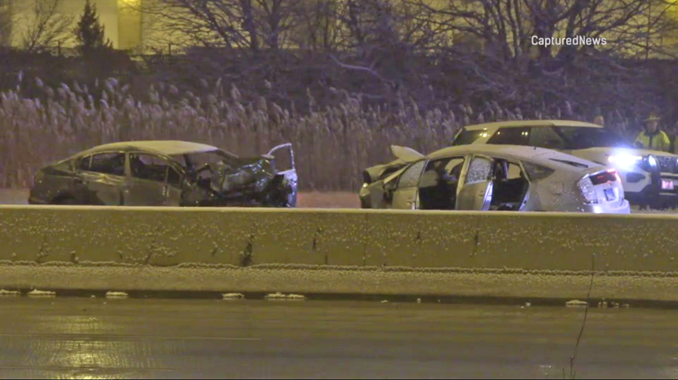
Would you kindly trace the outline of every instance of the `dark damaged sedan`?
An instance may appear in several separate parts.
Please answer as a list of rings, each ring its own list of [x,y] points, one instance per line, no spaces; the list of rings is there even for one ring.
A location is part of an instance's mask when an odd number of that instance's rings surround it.
[[[294,154],[291,144],[284,144],[276,147],[264,155],[252,158],[242,158],[213,146],[183,141],[132,141],[102,145],[79,153],[71,157],[39,170],[35,176],[29,199],[29,204],[92,205],[158,206],[240,206],[295,207],[297,200],[297,176],[294,163]]]

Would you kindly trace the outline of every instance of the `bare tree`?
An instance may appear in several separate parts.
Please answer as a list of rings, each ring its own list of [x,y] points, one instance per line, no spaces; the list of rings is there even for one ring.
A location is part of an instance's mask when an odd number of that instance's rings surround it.
[[[0,0],[0,46],[5,46],[9,45],[11,41],[12,31],[12,17],[11,0]]]
[[[25,25],[22,35],[21,40],[22,47],[29,52],[50,46],[58,42],[68,42],[71,38],[71,28],[74,18],[70,15],[58,13],[58,10],[63,0],[35,0],[33,6],[28,13],[22,20]]]
[[[154,18],[155,31],[171,37],[174,43],[187,46],[196,45],[211,47],[246,48],[255,52],[265,47],[275,49],[288,45],[290,41],[290,31],[295,27],[294,10],[303,0],[157,0],[139,7],[140,11]]]
[[[651,41],[656,41],[671,28],[676,28],[670,21],[667,12],[672,5],[670,1],[662,0],[472,0],[463,1],[449,0],[439,7],[430,0],[404,0],[419,8],[419,17],[439,25],[438,33],[457,35],[472,35],[483,42],[486,47],[506,60],[530,54],[536,49],[540,58],[547,59],[555,57],[572,61],[575,52],[587,49],[586,45],[576,44],[553,46],[533,46],[533,36],[540,38],[571,38],[579,36],[606,39],[607,45],[598,47],[612,51],[629,53],[651,45]]]
[[[296,10],[295,18],[296,20],[296,27],[292,32],[291,40],[293,44],[303,49],[328,51],[336,49],[339,43],[338,22],[337,14],[340,0],[317,0],[300,3]]]

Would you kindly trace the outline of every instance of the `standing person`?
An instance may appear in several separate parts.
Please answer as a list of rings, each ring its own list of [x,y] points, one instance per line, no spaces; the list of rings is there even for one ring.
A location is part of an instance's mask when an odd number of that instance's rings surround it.
[[[678,153],[678,120],[673,126],[672,130],[669,132],[671,133],[670,137],[672,141],[672,151],[673,151],[675,155],[677,151]]]
[[[639,148],[669,152],[671,143],[667,134],[658,128],[658,121],[661,119],[652,112],[649,117],[645,121],[645,127],[643,131],[639,133],[639,134],[635,140],[635,145]]]

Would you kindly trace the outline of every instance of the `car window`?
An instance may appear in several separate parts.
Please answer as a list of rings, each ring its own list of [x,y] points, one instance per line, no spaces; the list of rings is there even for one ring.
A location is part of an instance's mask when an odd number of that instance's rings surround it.
[[[427,165],[419,183],[419,188],[432,187],[438,185],[443,177],[453,175],[455,178],[443,178],[448,181],[457,181],[464,162],[463,157],[449,157],[446,158],[429,161]],[[453,170],[456,173],[452,173]]]
[[[521,173],[522,173],[522,171],[519,165],[514,163],[509,162],[508,165],[508,178],[506,179],[510,180],[519,179],[523,177]]]
[[[416,187],[419,181],[420,176],[425,163],[424,159],[410,166],[400,177],[398,185],[399,189],[403,188],[407,188]]]
[[[463,157],[457,157],[459,158],[454,158],[449,161],[445,167],[445,170],[447,174],[455,175],[457,179],[458,179],[461,173],[461,171],[463,167],[464,161],[465,161]]]
[[[79,159],[77,164],[77,168],[81,170],[90,170],[90,166],[92,158],[92,156],[90,155]]]
[[[562,149],[566,149],[567,144],[565,139],[560,135],[554,131],[552,127],[536,127],[531,129],[529,139],[530,140],[529,145],[539,147],[558,150]]]
[[[562,136],[566,142],[566,149],[570,150],[581,149],[586,149],[594,147],[606,147],[629,148],[633,148],[633,145],[622,136],[612,131],[602,128],[574,127],[564,126],[554,127],[555,132]]]
[[[175,169],[170,166],[168,169],[168,173],[167,180],[168,184],[169,184],[176,187],[181,187],[181,176]]]
[[[172,155],[170,157],[178,162],[181,166],[185,168],[187,167],[187,163],[185,155]]]
[[[91,157],[89,168],[84,170],[88,170],[94,172],[123,176],[125,175],[125,157],[124,153],[102,153],[100,154],[96,154]],[[81,161],[81,165],[83,165],[84,161]]]
[[[522,170],[519,164],[502,159],[496,159],[494,165],[494,170],[492,174],[494,174],[494,178],[498,180],[513,180],[525,178],[522,174]]]
[[[465,184],[469,185],[470,184],[479,183],[488,181],[491,177],[492,173],[492,161],[486,158],[482,157],[474,157],[470,163],[466,178]]]
[[[504,127],[506,128],[501,128],[488,140],[488,144],[512,145],[529,146],[530,140],[530,128],[524,127]]]
[[[141,154],[135,153],[130,155],[130,167],[133,177],[137,178],[159,182],[165,182],[167,178],[167,174],[169,167],[169,165],[167,161],[161,157],[149,154]]]
[[[457,135],[452,142],[452,146],[456,146],[472,144],[474,142],[479,138],[488,136],[487,130],[476,130],[470,131],[463,128]]]

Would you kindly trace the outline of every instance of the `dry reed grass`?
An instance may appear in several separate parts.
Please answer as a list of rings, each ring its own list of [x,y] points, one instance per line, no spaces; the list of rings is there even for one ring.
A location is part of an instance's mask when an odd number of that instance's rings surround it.
[[[146,100],[134,99],[129,93],[129,86],[120,85],[114,78],[103,81],[91,90],[77,83],[51,88],[36,79],[36,86],[42,94],[35,98],[24,98],[20,89],[0,93],[0,188],[30,188],[33,175],[38,168],[92,146],[115,141],[156,139],[177,139],[211,144],[244,156],[262,154],[276,144],[289,141],[294,144],[300,183],[303,190],[355,190],[359,188],[361,169],[391,158],[387,147],[392,144],[408,145],[422,152],[429,152],[447,145],[461,126],[474,122],[522,118],[520,110],[509,111],[489,102],[484,112],[476,113],[469,107],[450,105],[443,109],[420,112],[415,102],[404,100],[396,107],[368,107],[363,105],[360,98],[343,91],[334,91],[345,99],[337,106],[317,107],[312,96],[308,95],[310,112],[303,114],[279,106],[262,98],[257,102],[245,102],[235,86],[228,89],[219,82],[213,83],[201,82],[204,94],[180,93],[174,86],[159,84],[151,87]],[[96,101],[92,93],[102,94]]]

